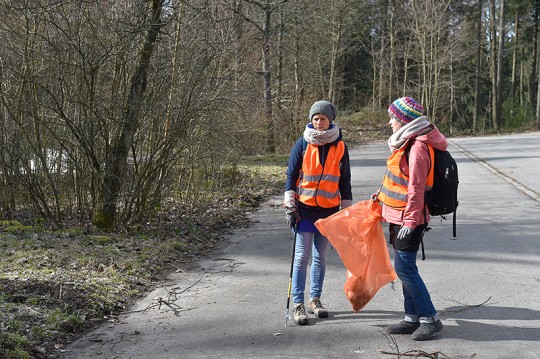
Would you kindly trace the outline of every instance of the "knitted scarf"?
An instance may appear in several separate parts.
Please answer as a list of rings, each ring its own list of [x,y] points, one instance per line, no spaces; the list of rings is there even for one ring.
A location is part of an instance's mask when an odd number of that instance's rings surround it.
[[[325,130],[326,131],[321,131],[314,129],[312,124],[307,124],[303,135],[308,144],[318,145],[324,145],[328,143],[331,143],[338,139],[340,133],[339,126],[332,124],[329,129]]]
[[[430,132],[434,127],[427,121],[426,116],[422,116],[401,127],[399,130],[392,134],[388,140],[388,144],[391,151],[398,149],[408,140]]]

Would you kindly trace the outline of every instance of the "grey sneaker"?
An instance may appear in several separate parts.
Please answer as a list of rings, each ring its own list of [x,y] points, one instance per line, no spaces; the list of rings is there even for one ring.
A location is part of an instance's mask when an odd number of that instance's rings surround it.
[[[397,324],[387,325],[386,329],[389,334],[411,334],[413,333],[419,328],[420,324],[419,322],[411,322],[403,320]]]
[[[299,325],[307,325],[308,323],[308,317],[306,313],[305,307],[303,303],[299,303],[294,305],[294,309],[293,318],[295,323]]]
[[[311,298],[309,303],[307,309],[309,313],[313,313],[316,317],[320,318],[324,318],[328,317],[328,311],[323,307],[321,302],[319,298],[315,297]]]
[[[439,320],[432,323],[421,323],[418,329],[411,335],[414,340],[421,341],[428,340],[434,337],[436,333],[441,332],[443,328],[443,323]]]

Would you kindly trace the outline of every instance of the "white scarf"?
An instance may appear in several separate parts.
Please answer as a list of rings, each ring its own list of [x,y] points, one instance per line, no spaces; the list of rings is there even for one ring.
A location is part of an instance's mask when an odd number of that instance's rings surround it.
[[[408,140],[416,137],[430,132],[434,127],[427,121],[426,116],[422,116],[401,127],[399,130],[392,134],[388,140],[388,144],[392,152],[397,149],[398,149]]]
[[[303,136],[305,140],[306,140],[308,144],[318,145],[324,145],[328,143],[331,143],[338,139],[340,133],[338,125],[331,125],[329,129],[322,131],[314,129],[312,124],[307,124]]]

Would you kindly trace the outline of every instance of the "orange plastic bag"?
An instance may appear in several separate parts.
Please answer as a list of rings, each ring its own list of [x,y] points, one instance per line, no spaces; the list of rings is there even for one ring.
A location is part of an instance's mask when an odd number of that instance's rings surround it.
[[[355,313],[361,310],[375,295],[379,289],[398,278],[391,264],[381,222],[381,207],[375,201],[367,200],[359,202],[324,219],[318,220],[315,224],[321,233],[326,236],[338,253],[347,270],[346,282],[343,289]]]

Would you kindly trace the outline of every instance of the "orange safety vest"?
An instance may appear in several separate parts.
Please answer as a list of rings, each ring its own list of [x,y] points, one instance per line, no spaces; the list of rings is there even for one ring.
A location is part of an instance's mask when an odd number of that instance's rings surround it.
[[[343,141],[340,141],[335,145],[330,146],[329,152],[326,158],[324,166],[320,163],[319,146],[308,144],[303,158],[302,169],[298,180],[297,187],[298,200],[303,203],[310,206],[316,206],[324,208],[332,208],[340,205],[339,181],[341,176],[340,169],[340,162],[344,154],[345,146]]]
[[[408,145],[404,145],[398,150],[394,151],[387,161],[387,166],[381,189],[378,195],[378,199],[387,206],[400,210],[405,210],[407,203],[409,177],[402,173],[400,167],[401,160],[404,155],[408,155],[405,152]],[[434,166],[432,165],[434,162],[434,150],[432,146],[428,145],[429,153],[431,163],[426,183],[426,191],[430,190],[433,186],[434,172]]]

